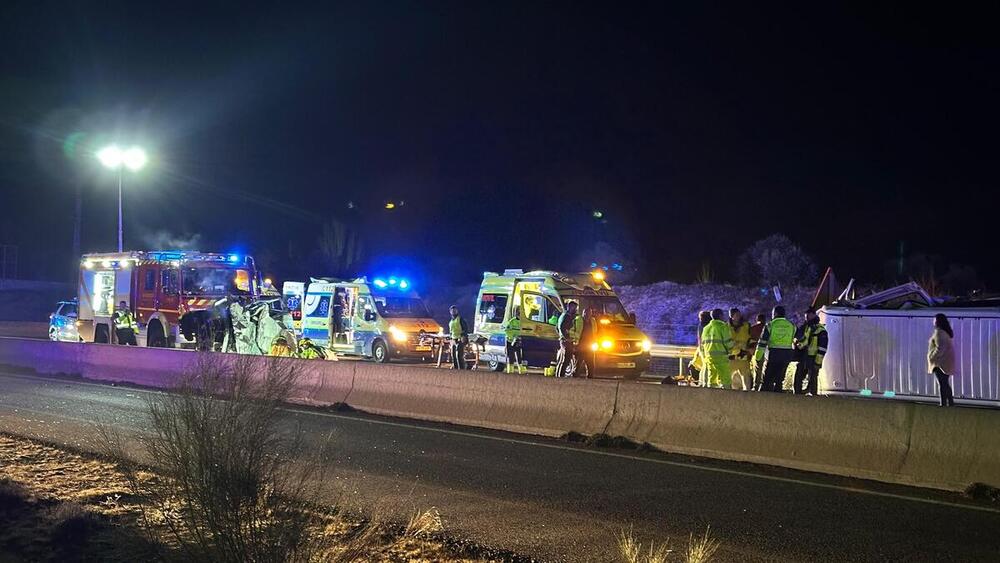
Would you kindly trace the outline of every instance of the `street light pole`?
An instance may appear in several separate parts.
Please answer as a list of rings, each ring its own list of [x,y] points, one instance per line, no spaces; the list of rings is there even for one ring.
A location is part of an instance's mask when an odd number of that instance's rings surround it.
[[[127,168],[133,172],[137,172],[145,166],[148,160],[145,151],[139,147],[134,147],[124,150],[113,144],[99,151],[96,155],[101,164],[107,168],[116,171],[118,182],[118,251],[123,253],[123,168]]]
[[[118,179],[118,251],[119,253],[123,252],[123,224],[122,179],[122,172],[120,166],[117,171]]]

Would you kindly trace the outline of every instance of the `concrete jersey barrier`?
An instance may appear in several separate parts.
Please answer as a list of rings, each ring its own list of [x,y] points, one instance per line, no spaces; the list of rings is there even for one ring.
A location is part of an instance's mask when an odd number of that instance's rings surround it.
[[[889,482],[960,491],[975,482],[1000,488],[1000,412],[982,409],[947,409],[911,403],[828,397],[812,398],[618,382],[544,378],[484,372],[461,372],[352,361],[341,362],[254,358],[258,361],[294,362],[303,370],[293,402],[318,406],[346,403],[365,412],[554,437],[573,430],[585,434],[606,433],[649,443],[665,451],[730,460],[752,462]],[[96,380],[128,382],[159,388],[172,388],[184,371],[192,368],[199,355],[185,351],[0,338],[0,364],[47,374],[70,374]],[[231,362],[234,355],[210,354]]]

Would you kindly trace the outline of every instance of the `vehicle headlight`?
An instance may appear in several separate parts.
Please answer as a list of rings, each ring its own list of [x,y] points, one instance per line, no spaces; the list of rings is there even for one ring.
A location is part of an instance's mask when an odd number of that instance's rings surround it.
[[[609,350],[614,346],[614,341],[607,339],[603,340],[602,340],[600,344],[602,349]]]
[[[641,347],[642,351],[647,352],[651,351],[651,341],[648,339],[643,339],[641,342]]]
[[[407,339],[407,334],[400,329],[390,324],[388,331],[393,340],[400,342],[405,342]]]
[[[593,342],[590,346],[590,349],[595,352],[598,351],[599,347],[598,343],[597,342]]]

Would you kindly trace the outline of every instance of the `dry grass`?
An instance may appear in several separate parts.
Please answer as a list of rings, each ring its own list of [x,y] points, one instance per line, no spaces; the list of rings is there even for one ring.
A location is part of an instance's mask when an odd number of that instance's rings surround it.
[[[647,546],[635,538],[633,531],[630,529],[619,532],[618,545],[620,560],[626,563],[666,563],[673,560],[677,560],[686,563],[707,563],[712,560],[720,545],[718,541],[711,538],[710,529],[706,529],[703,536],[696,537],[692,534],[689,538],[687,549],[683,554],[676,554],[683,558],[675,558],[675,552],[669,548],[669,542],[665,541],[659,544],[652,542]]]
[[[439,513],[435,507],[428,510],[415,513],[410,519],[404,531],[404,536],[411,538],[431,537],[443,531],[443,524]]]
[[[72,560],[135,561],[138,554],[148,554],[144,542],[135,532],[136,515],[127,502],[122,500],[127,493],[126,483],[110,464],[47,446],[33,441],[0,435],[0,544],[3,554],[22,561]]]
[[[686,557],[686,563],[708,563],[714,556],[720,546],[720,542],[710,537],[710,528],[707,528],[703,536],[696,537],[692,534],[689,538],[689,542]]]
[[[70,560],[134,561],[144,559],[251,563],[391,561],[489,561],[455,553],[445,541],[441,518],[436,509],[419,512],[402,524],[388,521],[377,507],[366,514],[347,513],[320,501],[319,487],[323,481],[320,460],[328,451],[305,452],[299,431],[283,421],[279,406],[295,387],[298,373],[274,359],[238,357],[230,363],[202,362],[175,394],[156,394],[148,405],[149,433],[130,442],[107,426],[101,429],[105,457],[81,455],[26,439],[0,435],[0,546],[18,545],[19,560]],[[128,455],[137,441],[139,453],[154,469],[141,465]],[[128,539],[98,540],[116,530]],[[72,546],[74,553],[63,553],[60,546]]]
[[[15,554],[24,561],[86,560],[124,562],[151,559],[170,561],[191,561],[173,542],[160,517],[144,520],[140,506],[144,499],[133,497],[128,480],[114,464],[96,457],[77,454],[31,440],[0,434],[0,545],[4,546],[3,555]],[[308,533],[324,548],[313,553],[315,560],[333,563],[377,562],[412,562],[487,563],[496,560],[458,554],[444,542],[441,518],[436,509],[416,513],[406,522],[396,524],[387,520],[377,507],[365,517],[318,508],[309,511]],[[160,475],[144,470],[139,478],[148,481],[163,479]],[[70,553],[60,550],[60,544],[73,546],[77,551]],[[148,543],[148,537],[155,538],[155,544]]]
[[[619,552],[622,560],[626,563],[667,563],[669,555],[673,552],[669,549],[668,541],[657,545],[652,541],[648,547],[648,551],[644,549],[642,543],[635,538],[631,528],[627,532],[623,530],[619,533],[618,542]]]

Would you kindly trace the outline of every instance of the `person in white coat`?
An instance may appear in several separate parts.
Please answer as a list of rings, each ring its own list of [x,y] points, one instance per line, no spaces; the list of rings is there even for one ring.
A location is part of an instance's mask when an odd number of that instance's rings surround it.
[[[929,342],[928,353],[928,366],[929,372],[936,376],[940,390],[940,406],[954,406],[954,401],[950,378],[955,372],[955,354],[953,342],[954,332],[947,317],[939,312],[934,319],[934,330]]]

